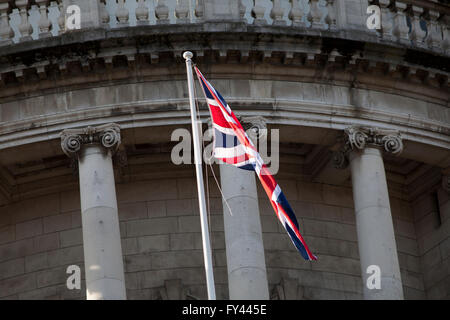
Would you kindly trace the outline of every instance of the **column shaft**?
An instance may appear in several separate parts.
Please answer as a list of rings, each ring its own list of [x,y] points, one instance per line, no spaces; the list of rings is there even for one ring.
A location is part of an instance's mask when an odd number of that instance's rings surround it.
[[[361,150],[355,150],[350,153],[350,161],[358,238],[358,242],[364,289],[364,298],[372,300],[377,299],[403,299],[403,292],[392,218],[384,166],[381,151],[375,147],[366,147]],[[367,284],[367,278],[372,274],[367,274],[367,267],[372,265],[380,266],[381,274],[381,289],[368,289]]]
[[[79,157],[79,172],[83,238],[87,296],[87,300],[108,299],[126,299],[126,294],[118,214],[113,167],[112,165],[111,152],[98,143],[82,145]]]
[[[263,243],[255,176],[254,172],[239,169],[230,165],[221,164],[220,168],[221,184],[224,196],[228,204],[223,203],[224,213],[224,222],[228,276],[229,292],[229,298],[233,300],[243,299],[244,300],[265,300],[269,299],[269,295]],[[231,214],[228,205],[231,209]]]

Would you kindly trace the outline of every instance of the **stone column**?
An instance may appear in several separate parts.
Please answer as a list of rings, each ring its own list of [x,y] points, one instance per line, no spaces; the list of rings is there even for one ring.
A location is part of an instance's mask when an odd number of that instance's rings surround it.
[[[87,300],[121,300],[126,299],[126,294],[118,214],[112,158],[112,153],[116,151],[120,143],[120,127],[115,124],[109,124],[97,127],[90,127],[79,129],[66,129],[61,134],[61,143],[63,151],[70,157],[78,159],[83,237]]]
[[[349,160],[351,171],[353,192],[360,259],[365,299],[370,300],[403,299],[403,291],[395,238],[384,166],[382,155],[382,151],[398,154],[403,150],[402,141],[398,132],[372,128],[350,127],[345,130],[345,140],[344,149],[335,155],[334,159],[337,167],[343,167]],[[379,289],[369,284],[376,284],[374,270],[379,266],[380,276],[380,285]]]
[[[269,294],[261,226],[255,175],[254,171],[248,171],[226,164],[220,164],[220,175],[222,191],[225,199],[223,204],[224,216],[224,225],[226,248],[229,292],[229,298],[232,300],[269,300]]]
[[[256,186],[256,181],[254,172],[240,169],[227,164],[221,164],[220,169],[221,185],[224,195],[226,203],[223,203],[224,213],[224,225],[228,274],[229,298],[233,300],[264,300],[269,299],[267,276],[265,263],[264,250]],[[227,208],[230,207],[231,211]]]

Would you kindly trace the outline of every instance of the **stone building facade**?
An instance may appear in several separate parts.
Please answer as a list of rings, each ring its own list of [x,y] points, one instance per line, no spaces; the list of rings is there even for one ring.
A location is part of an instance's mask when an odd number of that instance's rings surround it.
[[[257,0],[251,1],[189,0],[101,0],[0,0],[0,299],[72,299],[103,298],[152,299],[205,299],[206,290],[195,174],[193,165],[174,165],[171,160],[171,133],[178,128],[190,128],[190,114],[183,51],[192,50],[195,62],[240,117],[260,117],[267,129],[280,129],[280,167],[276,177],[296,214],[302,234],[319,261],[304,261],[292,245],[259,184],[250,176],[230,171],[234,179],[225,178],[226,169],[213,166],[224,190],[243,189],[253,211],[250,227],[241,229],[257,235],[247,250],[264,258],[255,265],[242,265],[253,272],[236,274],[239,281],[249,281],[255,269],[263,271],[257,281],[267,285],[267,299],[450,299],[450,94],[448,82],[450,69],[450,8],[447,1],[405,0]],[[212,175],[208,179],[210,229],[217,298],[236,298],[232,282],[230,225],[223,217],[228,213]],[[66,30],[64,12],[71,3],[81,7],[81,30]],[[367,290],[367,266],[376,264],[382,271],[382,290]],[[78,265],[82,272],[81,290],[69,290],[66,285],[69,265]],[[368,5],[380,7],[382,30],[369,30],[366,24]],[[206,130],[209,114],[203,100],[199,99],[200,113]]]

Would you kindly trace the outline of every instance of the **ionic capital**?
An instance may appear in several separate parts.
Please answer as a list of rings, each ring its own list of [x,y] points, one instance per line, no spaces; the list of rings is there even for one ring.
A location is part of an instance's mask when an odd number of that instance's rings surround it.
[[[335,168],[345,168],[348,164],[348,154],[352,151],[362,150],[367,147],[375,147],[383,149],[385,152],[397,155],[403,151],[403,144],[400,132],[394,130],[390,130],[371,127],[361,127],[353,126],[345,129],[343,137],[341,139],[341,146],[340,150],[334,152],[333,157],[333,164]]]
[[[71,158],[76,157],[78,153],[81,149],[82,145],[96,143],[101,145],[105,148],[113,153],[116,152],[121,142],[120,130],[120,126],[114,123],[93,127],[89,126],[84,128],[70,129],[66,129],[61,132],[61,146],[64,153]]]
[[[264,117],[260,116],[241,116],[243,117],[238,117],[238,119],[243,127],[243,128],[249,135],[252,140],[257,141],[255,140],[264,141],[267,137],[268,133],[267,132],[267,121]]]

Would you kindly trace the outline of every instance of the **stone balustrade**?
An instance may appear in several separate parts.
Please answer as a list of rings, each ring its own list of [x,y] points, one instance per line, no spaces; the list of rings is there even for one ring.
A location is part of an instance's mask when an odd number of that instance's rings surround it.
[[[417,5],[418,1],[401,1],[379,0],[381,11],[382,30],[375,31],[384,39],[397,41],[401,43],[408,44],[423,48],[429,48],[439,52],[442,49],[448,55],[450,51],[449,43],[450,45],[450,14],[441,12],[435,7]]]
[[[241,21],[248,25],[271,26],[283,26],[308,30],[315,30],[333,32],[356,30],[370,34],[376,34],[381,41],[390,41],[450,55],[450,7],[436,1],[398,0],[242,0],[226,3],[216,0],[101,0],[96,2],[85,0],[70,1],[66,0],[0,0],[0,45],[4,45],[58,35],[70,31],[65,29],[65,23],[67,7],[72,4],[78,4],[81,9],[81,28],[102,27],[108,29],[131,26],[169,24],[201,23],[202,21],[219,20]],[[374,4],[381,8],[381,29],[369,30],[365,24],[370,14],[365,14],[368,6]],[[353,12],[362,12],[358,17]]]

